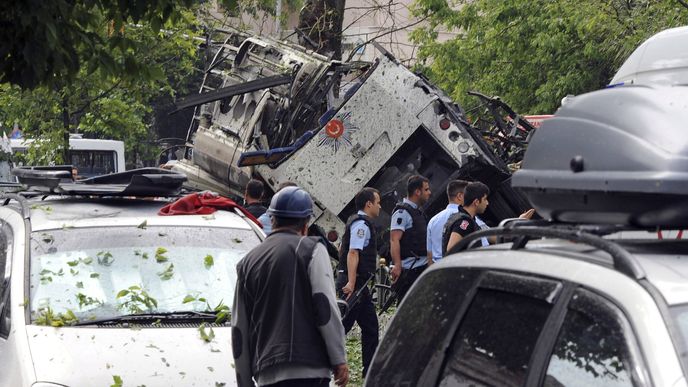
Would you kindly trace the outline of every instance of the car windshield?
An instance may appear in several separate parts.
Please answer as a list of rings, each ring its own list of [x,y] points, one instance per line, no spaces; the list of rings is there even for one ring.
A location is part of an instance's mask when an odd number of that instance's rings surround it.
[[[252,248],[261,242],[252,231],[213,227],[148,227],[143,224],[138,226],[119,227],[67,228],[32,233],[31,244],[30,285],[30,302],[32,321],[37,324],[60,325],[66,321],[73,323],[139,313],[158,313],[182,311],[205,311],[214,309],[222,304],[231,306],[236,280],[236,264]]]

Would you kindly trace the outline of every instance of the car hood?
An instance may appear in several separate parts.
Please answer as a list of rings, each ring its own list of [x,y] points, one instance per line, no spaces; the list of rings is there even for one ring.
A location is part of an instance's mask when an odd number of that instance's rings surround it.
[[[124,385],[167,386],[177,385],[194,386],[236,385],[234,366],[231,350],[231,327],[213,328],[216,337],[209,343],[202,340],[197,326],[190,324],[183,328],[169,328],[165,327],[133,329],[125,328],[71,327],[56,328],[40,326],[27,326],[27,334],[37,381],[50,382],[72,387],[85,386],[111,386],[116,376],[120,377]]]

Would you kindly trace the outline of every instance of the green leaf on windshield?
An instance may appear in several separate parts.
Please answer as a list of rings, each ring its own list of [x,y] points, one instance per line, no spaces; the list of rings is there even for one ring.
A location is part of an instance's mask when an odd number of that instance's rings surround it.
[[[81,293],[77,293],[76,296],[79,306],[80,310],[83,306],[87,306],[95,304],[102,304],[102,302],[101,301],[96,299],[89,296],[87,296]]]
[[[162,247],[158,247],[160,248],[157,248],[155,255],[156,262],[160,263],[168,261],[168,258],[164,255],[167,251],[168,250]]]
[[[79,271],[77,271],[73,269],[70,268],[70,273],[74,276],[78,275]]]
[[[97,260],[99,264],[106,266],[110,266],[114,261],[113,255],[109,252],[106,252],[102,251],[97,253]]]
[[[57,327],[61,327],[67,325],[73,325],[79,321],[72,311],[68,309],[64,314],[60,313],[56,313],[49,307],[38,310],[36,317],[35,315],[34,324],[39,325]]]
[[[76,283],[76,287],[82,289],[84,288],[83,282],[80,281]]]
[[[116,298],[120,298],[125,296],[130,293],[130,291],[125,289],[120,291],[119,291],[116,296]]]
[[[100,276],[100,274],[98,273],[91,273],[90,276],[90,278],[99,278]]]
[[[113,379],[114,383],[109,387],[121,387],[123,386],[123,382],[121,377],[118,375],[113,375]]]
[[[142,256],[143,259],[147,259],[149,258],[148,253],[143,253]]]
[[[79,262],[79,260],[75,260],[73,261],[68,261],[67,264],[71,267],[77,266]]]
[[[87,258],[82,259],[82,262],[87,265],[89,265],[93,262],[93,258],[89,257],[85,257]]]
[[[228,316],[228,312],[224,311],[222,311],[217,314],[215,322],[217,324],[222,324],[226,322],[229,315]]]
[[[191,302],[196,301],[196,299],[195,297],[191,295],[187,295],[183,300],[183,304],[185,304]]]
[[[174,265],[170,264],[164,271],[157,273],[161,280],[165,281],[170,279],[173,277],[174,273],[173,268],[174,270]]]
[[[147,220],[144,220],[142,223],[137,226],[137,228],[142,229],[146,229],[147,225]]]
[[[214,260],[212,255],[208,254],[204,259],[204,264],[206,269],[210,269],[214,264]]]
[[[238,244],[244,242],[240,239],[235,237],[236,238],[232,238],[232,241]]]

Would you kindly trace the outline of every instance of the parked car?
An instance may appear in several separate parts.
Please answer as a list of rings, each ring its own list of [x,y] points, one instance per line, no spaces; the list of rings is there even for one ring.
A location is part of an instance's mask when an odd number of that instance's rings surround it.
[[[506,223],[502,227],[468,234],[439,264],[435,264],[420,277],[401,304],[377,350],[365,383],[371,386],[687,386],[688,369],[688,245],[681,230],[688,227],[688,138],[685,123],[688,119],[688,86],[631,85],[612,88],[578,96],[558,110],[531,138],[521,169],[514,174],[512,185],[523,192],[544,220]],[[510,243],[463,251],[487,235],[507,239]]]
[[[158,216],[159,210],[177,199],[172,192],[181,175],[154,169],[111,175],[105,180],[73,183],[49,181],[70,174],[68,168],[62,176],[53,171],[35,171],[23,180],[34,186],[31,190],[3,195],[0,210],[0,362],[0,386],[107,386],[115,384],[157,386],[185,385],[208,386],[235,384],[229,324],[226,320],[236,281],[235,266],[242,256],[261,241],[263,233],[240,212],[220,211],[207,215]],[[44,194],[41,183],[63,194]]]
[[[366,381],[368,386],[685,386],[688,367],[688,243],[672,241],[607,240],[591,236],[606,243],[605,248],[589,244],[587,239],[572,237],[581,230],[575,230],[566,237],[530,242],[524,247],[513,250],[511,244],[473,250],[447,257],[427,270],[414,286],[394,317],[378,349]],[[536,231],[553,232],[551,227],[524,227],[519,228],[523,235],[543,236]]]

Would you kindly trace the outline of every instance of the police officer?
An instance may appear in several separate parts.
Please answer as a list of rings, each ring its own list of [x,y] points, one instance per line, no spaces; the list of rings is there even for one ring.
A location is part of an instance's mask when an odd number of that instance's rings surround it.
[[[337,289],[341,289],[342,297],[349,302],[351,308],[343,320],[345,332],[349,332],[356,321],[361,329],[363,372],[363,376],[365,376],[379,341],[378,320],[370,292],[365,285],[368,279],[374,276],[377,262],[377,254],[376,233],[372,220],[378,216],[381,208],[379,191],[373,188],[365,187],[357,194],[354,201],[358,212],[350,217],[347,223],[340,250],[337,284]],[[354,301],[353,294],[363,288]]]
[[[443,234],[444,228],[449,218],[460,211],[460,209],[463,204],[463,197],[465,188],[469,182],[462,180],[453,180],[448,183],[446,191],[448,200],[448,206],[431,218],[428,224],[427,237],[427,249],[430,255],[428,257],[428,264],[439,261],[443,256],[443,248],[447,245],[443,245]]]
[[[281,190],[273,196],[268,211],[272,218],[273,231],[262,243],[248,253],[237,265],[237,282],[232,313],[232,346],[238,386],[254,386],[254,381],[260,386],[328,386],[332,369],[337,385],[344,386],[348,380],[348,368],[346,359],[344,330],[336,301],[335,289],[329,257],[325,248],[317,239],[306,236],[308,223],[313,214],[312,200],[307,192],[297,187],[289,187]]]
[[[464,205],[459,212],[451,216],[444,227],[443,236],[443,255],[458,243],[464,237],[473,232],[481,230],[475,219],[477,215],[484,213],[489,204],[488,197],[490,191],[486,185],[480,182],[472,182],[467,185],[464,192]]]
[[[398,300],[402,300],[410,286],[426,267],[428,253],[426,249],[427,219],[421,208],[429,200],[431,193],[428,179],[419,175],[413,175],[407,179],[407,196],[402,202],[397,204],[391,217],[390,236],[390,252],[394,265],[390,273],[393,281],[399,279],[403,271],[408,271],[404,276],[403,284],[399,283],[396,292]]]

